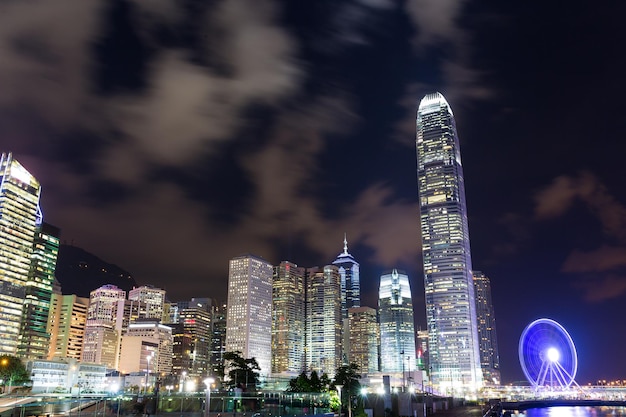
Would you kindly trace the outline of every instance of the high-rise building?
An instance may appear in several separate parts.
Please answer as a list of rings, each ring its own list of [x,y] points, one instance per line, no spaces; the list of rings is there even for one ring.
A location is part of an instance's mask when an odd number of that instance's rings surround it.
[[[338,257],[331,263],[337,266],[341,280],[341,307],[342,319],[347,319],[348,315],[348,308],[360,307],[360,281],[359,264],[348,251],[347,238],[344,234],[344,245],[343,252],[338,255]]]
[[[30,272],[25,288],[24,310],[22,320],[17,355],[25,359],[43,359],[47,358],[50,340],[50,335],[48,331],[48,322],[52,292],[52,288],[55,277],[55,270],[59,247],[59,240],[60,230],[56,227],[44,222],[37,229],[32,255]]]
[[[379,353],[380,339],[378,322],[376,310],[370,307],[355,307],[348,309],[349,331],[349,340],[348,363],[355,363],[358,367],[357,372],[363,376],[368,374],[372,374],[379,371]]]
[[[341,280],[338,267],[334,265],[327,265],[322,268],[311,268],[307,270],[307,290],[306,347],[307,369],[314,370],[320,375],[325,372],[332,378],[337,370],[343,363],[342,319],[341,314]]]
[[[421,230],[427,324],[429,337],[429,355],[433,384],[443,390],[454,387],[473,389],[480,387],[482,383],[474,293],[464,182],[459,143],[453,113],[448,103],[439,92],[424,96],[419,105],[416,123],[417,128],[416,139]]]
[[[490,280],[482,271],[473,271],[473,279],[474,285],[479,338],[480,358],[484,381],[486,385],[500,385],[500,370],[495,317],[491,294],[491,287]]]
[[[212,375],[218,375],[220,369],[223,364],[223,356],[226,351],[225,342],[226,338],[227,306],[224,302],[223,304],[214,303],[212,310],[212,328],[211,343],[210,370]]]
[[[245,255],[231,259],[229,265],[229,273],[227,307],[226,352],[240,351],[244,358],[256,358],[260,368],[261,378],[269,376],[271,369],[272,296],[272,280],[273,268],[270,263],[258,257],[251,255]]]
[[[380,278],[378,309],[379,315],[381,353],[381,371],[390,373],[409,372],[415,369],[416,363],[413,305],[408,276],[394,268],[390,273],[383,274]]]
[[[141,316],[151,319],[162,320],[164,308],[166,291],[150,285],[139,286],[128,291],[128,300],[139,301],[145,303],[145,313]]]
[[[63,295],[59,293],[53,293],[51,300],[50,314],[48,322],[48,331],[50,335],[50,343],[48,353],[48,360],[68,358],[69,359],[80,360],[82,352],[89,299],[72,295]]]
[[[32,175],[9,153],[3,153],[0,158],[0,317],[0,328],[3,337],[0,338],[0,354],[16,355],[17,351],[25,297],[26,286],[28,281],[36,231],[42,220],[41,212],[39,207],[40,185],[36,178]]]
[[[274,267],[273,286],[272,350],[272,373],[297,375],[304,370],[305,314],[305,269],[287,261],[282,261],[279,266]]]
[[[180,302],[178,307],[179,315],[179,322],[173,326],[174,340],[173,358],[172,365],[174,373],[181,375],[184,371],[189,376],[206,376],[214,373],[210,365],[212,333],[212,300],[205,298],[193,298],[190,302]]]
[[[110,368],[117,368],[118,362],[121,333],[118,318],[119,305],[123,305],[127,293],[114,285],[107,284],[91,291],[84,337],[81,361],[107,365]]]

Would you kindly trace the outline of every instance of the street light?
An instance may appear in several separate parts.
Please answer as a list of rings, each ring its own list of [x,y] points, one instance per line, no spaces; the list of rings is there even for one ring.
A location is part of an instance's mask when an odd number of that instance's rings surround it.
[[[210,415],[210,407],[211,389],[211,385],[215,382],[215,378],[209,377],[203,381],[206,386],[207,386],[206,395],[205,417],[209,417]]]
[[[145,390],[146,394],[148,391],[149,384],[150,366],[150,362],[151,360],[154,356],[154,352],[153,352],[149,355],[148,355],[146,359],[147,359],[146,376]]]
[[[183,417],[183,413],[184,395],[184,384],[187,373],[188,372],[184,371],[183,370],[180,384],[181,400],[181,417]]]
[[[342,406],[342,402],[341,391],[343,387],[343,385],[339,384],[338,385],[336,384],[335,386],[338,392],[339,400],[339,417],[341,417]]]

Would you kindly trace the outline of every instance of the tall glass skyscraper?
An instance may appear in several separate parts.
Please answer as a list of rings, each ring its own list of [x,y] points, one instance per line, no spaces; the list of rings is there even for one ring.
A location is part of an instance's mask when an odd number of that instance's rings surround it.
[[[60,241],[60,230],[56,227],[44,222],[37,229],[34,243],[29,277],[25,289],[24,311],[21,326],[18,348],[18,357],[30,359],[42,359],[47,357],[51,336],[48,330],[48,321],[50,310],[53,286]]]
[[[396,373],[413,370],[416,365],[415,337],[413,307],[409,281],[407,275],[394,269],[389,273],[380,276],[379,301],[380,341],[381,345],[381,372]]]
[[[485,384],[490,385],[500,385],[500,372],[495,315],[492,301],[490,280],[482,271],[473,271],[473,277],[475,294],[479,341],[480,359]]]
[[[322,268],[307,268],[307,286],[306,347],[307,369],[314,370],[320,375],[325,372],[332,378],[337,370],[343,363],[343,346],[342,333],[340,273],[335,265],[327,265]]]
[[[0,318],[0,355],[4,354],[15,355],[17,350],[25,296],[30,269],[36,231],[42,220],[41,212],[39,208],[40,185],[36,178],[32,175],[17,161],[13,158],[11,153],[3,153],[0,158]]]
[[[443,390],[458,388],[474,389],[482,385],[475,302],[463,173],[458,138],[453,113],[448,103],[440,92],[424,96],[419,105],[416,123],[417,128],[416,137],[420,214],[427,322],[429,338],[429,354],[431,377],[434,384]]]
[[[349,252],[348,254],[347,238],[344,234],[344,248],[332,264],[337,266],[341,279],[341,309],[342,319],[348,319],[348,308],[360,307],[360,281],[359,264]]]
[[[304,356],[305,350],[305,269],[287,261],[282,261],[279,266],[274,267],[273,285],[272,332],[272,374],[289,374],[296,375],[305,370],[305,360]]]

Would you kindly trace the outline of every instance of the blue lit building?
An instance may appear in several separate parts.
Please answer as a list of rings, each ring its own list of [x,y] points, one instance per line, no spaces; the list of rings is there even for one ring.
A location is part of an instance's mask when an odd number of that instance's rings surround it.
[[[378,309],[380,332],[381,372],[386,373],[401,373],[412,371],[416,365],[416,355],[413,306],[408,276],[404,273],[394,269],[389,273],[383,274],[380,279]]]
[[[332,264],[337,266],[341,280],[341,316],[343,320],[348,318],[348,308],[360,307],[360,287],[359,264],[349,252],[348,254],[347,239],[344,235],[344,249],[332,263]]]
[[[480,360],[473,279],[463,173],[459,145],[454,116],[449,104],[439,92],[424,96],[419,105],[416,122],[416,139],[421,232],[423,261],[430,369],[433,384],[441,390],[460,389],[475,389],[482,386],[482,374]]]

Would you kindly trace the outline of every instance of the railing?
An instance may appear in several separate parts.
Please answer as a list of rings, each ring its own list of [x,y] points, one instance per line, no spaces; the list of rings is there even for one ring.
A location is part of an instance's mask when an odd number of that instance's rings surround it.
[[[172,415],[187,417],[197,417],[205,414],[206,400],[205,393],[163,393],[146,395],[134,394],[107,395],[99,394],[45,394],[4,396],[0,398],[0,416],[4,417],[8,415],[24,417],[33,416],[48,416],[104,417]],[[232,393],[212,393],[209,410],[210,416],[221,417],[296,417],[306,415],[329,413],[328,394],[270,393],[246,394],[235,396]]]

